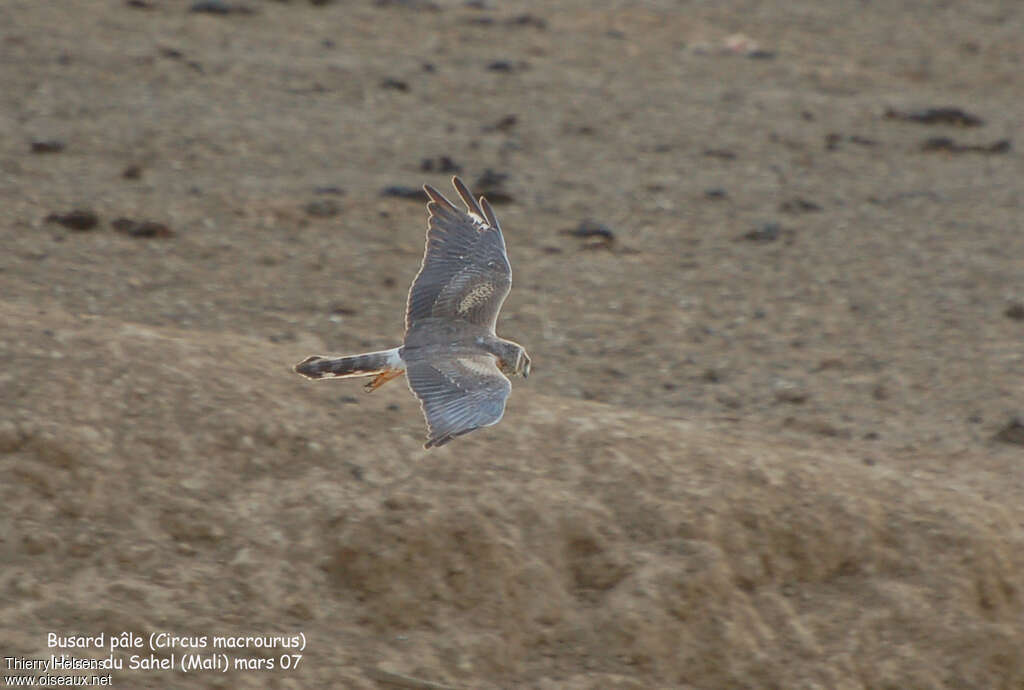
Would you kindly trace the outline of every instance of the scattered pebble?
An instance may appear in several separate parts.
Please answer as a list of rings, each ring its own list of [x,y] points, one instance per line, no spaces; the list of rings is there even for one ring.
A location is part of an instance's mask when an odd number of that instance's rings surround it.
[[[323,195],[330,195],[341,196],[345,193],[343,188],[335,185],[326,185],[313,188],[314,194]]]
[[[1024,321],[1024,303],[1017,302],[1009,305],[1004,312],[1004,315],[1008,318],[1020,321]]]
[[[780,204],[780,211],[793,214],[813,212],[818,212],[822,211],[822,207],[814,202],[801,198],[795,198],[790,200],[785,201]]]
[[[457,163],[451,158],[445,155],[441,155],[436,158],[426,158],[422,159],[420,167],[421,171],[426,172],[452,173],[457,174],[462,172],[462,166]]]
[[[502,204],[514,202],[514,197],[506,191],[505,186],[508,176],[507,174],[498,172],[488,168],[484,172],[477,180],[471,188],[476,194],[485,196],[488,201],[492,204]]]
[[[374,6],[384,8],[398,8],[419,11],[440,11],[440,6],[431,0],[374,0]]]
[[[162,223],[154,221],[139,221],[132,219],[122,217],[116,219],[111,222],[111,226],[118,232],[137,238],[165,238],[172,237],[175,233],[166,225]]]
[[[1024,425],[1020,418],[1013,418],[1000,430],[994,435],[994,440],[1004,443],[1024,446]]]
[[[39,154],[52,153],[58,153],[64,151],[66,147],[66,145],[64,141],[56,139],[51,139],[47,140],[35,140],[31,142],[31,152]]]
[[[67,228],[78,231],[86,231],[94,229],[99,224],[99,219],[96,213],[90,210],[84,209],[76,209],[64,214],[51,214],[45,218],[46,222],[55,222]]]
[[[526,69],[529,65],[524,61],[515,62],[508,60],[495,60],[487,64],[487,70],[504,73],[510,73]]]
[[[512,17],[504,22],[509,26],[534,28],[540,30],[546,30],[548,25],[545,19],[529,13],[524,13]]]
[[[236,14],[253,14],[254,12],[250,7],[234,3],[230,3],[223,0],[197,0],[190,6],[189,11],[195,13],[202,13],[219,15]]]
[[[389,89],[404,92],[408,92],[410,88],[408,83],[402,80],[393,78],[387,78],[380,82],[380,87],[384,89]]]
[[[721,383],[723,379],[723,376],[721,372],[712,368],[707,368],[701,375],[701,379],[705,382],[714,384]]]
[[[423,188],[399,185],[392,185],[381,190],[380,195],[384,197],[391,197],[426,203],[429,200]]]
[[[908,111],[901,111],[891,108],[887,108],[884,114],[884,118],[929,125],[939,124],[966,127],[976,127],[984,125],[984,120],[957,107],[935,107],[918,110]]]
[[[945,152],[955,154],[970,153],[993,154],[1005,154],[1011,150],[1011,143],[1009,139],[1002,139],[986,145],[966,144],[960,144],[948,137],[933,137],[924,141],[921,146],[921,152]]]
[[[494,131],[509,132],[518,124],[518,116],[514,114],[510,114],[505,116],[493,124],[483,126],[481,131],[488,132]]]
[[[722,188],[711,188],[705,190],[704,194],[705,198],[713,200],[723,200],[728,198],[728,194],[726,190]]]

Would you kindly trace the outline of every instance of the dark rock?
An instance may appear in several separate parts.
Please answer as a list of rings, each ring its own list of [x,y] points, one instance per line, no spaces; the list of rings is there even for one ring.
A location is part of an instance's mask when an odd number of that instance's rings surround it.
[[[728,194],[726,190],[722,188],[711,188],[704,191],[705,198],[713,200],[722,200],[727,198]]]
[[[484,195],[490,203],[496,205],[514,202],[514,197],[506,191],[505,186],[508,176],[507,174],[498,172],[488,168],[484,172],[477,180],[475,184],[471,187],[478,195]]]
[[[64,214],[51,214],[45,218],[46,222],[55,222],[67,228],[77,231],[86,231],[94,229],[99,224],[99,219],[96,213],[87,209],[76,209]]]
[[[403,92],[408,92],[410,89],[409,84],[405,81],[393,78],[385,78],[380,84],[381,88],[395,90]]]
[[[383,188],[379,194],[384,197],[391,197],[426,203],[429,200],[422,188],[398,185],[394,185]]]
[[[1013,418],[999,431],[994,435],[994,440],[1004,443],[1024,446],[1024,425],[1020,418]]]
[[[426,158],[421,161],[420,169],[425,172],[434,172],[458,174],[462,172],[462,166],[456,163],[453,159],[448,156],[443,155],[436,158]]]
[[[924,141],[921,146],[921,152],[945,152],[953,154],[971,153],[992,154],[1004,154],[1009,152],[1012,148],[1010,140],[1002,139],[989,144],[978,145],[974,144],[960,144],[948,137],[933,137]]]
[[[51,139],[47,140],[35,140],[31,142],[31,152],[39,154],[52,153],[58,153],[64,151],[66,147],[66,145],[64,141],[56,139]]]
[[[137,238],[168,238],[174,236],[175,233],[165,224],[154,221],[139,221],[132,219],[122,217],[116,219],[111,222],[111,226],[118,232]]]
[[[518,123],[518,116],[514,114],[510,114],[505,116],[492,125],[486,126],[484,127],[484,131],[493,131],[510,132]]]
[[[342,196],[345,192],[343,188],[335,185],[327,185],[323,186],[314,187],[314,194],[323,195],[329,195]]]
[[[523,27],[529,27],[544,30],[547,28],[547,22],[542,18],[529,13],[525,13],[514,16],[505,22],[508,26]]]
[[[382,8],[396,8],[419,11],[440,11],[440,6],[431,0],[374,0],[374,6]]]
[[[523,61],[515,62],[508,60],[495,60],[487,64],[487,70],[504,73],[510,73],[523,70],[527,68],[527,63]]]
[[[795,199],[785,201],[780,204],[780,211],[795,214],[799,213],[818,212],[822,210],[821,206],[813,202],[800,198],[793,198]]]
[[[132,180],[140,179],[142,174],[142,168],[138,165],[129,165],[121,173],[122,178]]]
[[[887,119],[892,119],[928,125],[938,124],[965,127],[974,127],[983,126],[984,120],[957,107],[934,107],[912,111],[899,111],[889,107],[883,116]]]
[[[1024,321],[1024,303],[1017,302],[1008,306],[1004,312],[1004,315],[1008,318],[1020,321]]]
[[[224,0],[197,0],[190,6],[189,11],[195,13],[202,13],[218,15],[239,14],[252,14],[253,10],[248,6],[227,2]]]

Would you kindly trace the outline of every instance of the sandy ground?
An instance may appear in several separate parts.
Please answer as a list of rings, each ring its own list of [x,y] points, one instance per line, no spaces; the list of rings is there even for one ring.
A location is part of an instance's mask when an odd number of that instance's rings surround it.
[[[229,13],[190,12],[191,1],[6,1],[0,8],[0,652],[17,658],[108,657],[107,651],[48,648],[46,634],[305,635],[299,668],[280,669],[285,647],[231,649],[227,662],[277,663],[275,670],[128,670],[113,672],[115,688],[1024,688],[1024,427],[1024,260],[1022,126],[1024,119],[1024,5],[997,1],[893,3],[803,2],[652,2],[238,1]],[[367,397],[355,382],[309,383],[289,371],[306,354],[387,348],[400,342],[406,290],[419,265],[426,217],[422,202],[381,195],[386,186],[447,185],[451,168],[497,200],[516,280],[498,332],[525,344],[534,359],[532,378],[517,381],[503,422],[427,453],[418,404],[400,382]],[[926,124],[901,116],[948,105],[984,121]],[[614,232],[613,243],[566,233],[590,218]],[[183,642],[154,656],[197,652]]]

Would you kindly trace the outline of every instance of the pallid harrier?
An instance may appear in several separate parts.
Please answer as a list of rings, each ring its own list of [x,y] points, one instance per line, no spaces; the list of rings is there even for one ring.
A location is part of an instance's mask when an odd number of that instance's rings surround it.
[[[461,212],[431,185],[423,185],[428,198],[429,216],[425,251],[421,267],[408,293],[404,345],[388,350],[338,358],[312,356],[295,365],[295,372],[312,379],[375,376],[364,388],[370,392],[405,372],[410,389],[420,402],[429,432],[425,448],[439,446],[480,427],[496,424],[502,418],[511,387],[509,375],[529,376],[531,361],[522,345],[496,336],[495,325],[501,307],[511,288],[511,270],[500,226],[489,203],[482,196],[478,203],[458,176],[451,181],[468,209]]]

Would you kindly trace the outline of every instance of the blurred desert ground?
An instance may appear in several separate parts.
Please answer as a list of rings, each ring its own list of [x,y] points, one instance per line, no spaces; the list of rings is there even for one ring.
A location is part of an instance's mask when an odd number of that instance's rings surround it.
[[[1024,430],[1013,421],[1024,414],[1024,165],[1019,151],[1024,117],[1024,6],[1016,2],[740,2],[269,1],[239,0],[228,14],[190,11],[190,0],[7,0],[0,5],[0,642],[4,655],[47,656],[45,632],[235,634],[303,631],[310,640],[299,671],[213,673],[116,672],[115,687],[302,688],[452,687],[465,688],[1024,688]],[[389,185],[450,187],[447,156],[469,183],[498,198],[515,277],[498,331],[525,344],[535,360],[533,377],[516,383],[503,423],[425,453],[419,406],[401,382],[366,397],[356,382],[307,383],[289,369],[307,354],[384,348],[399,343],[407,287],[419,266],[426,218],[422,203],[380,194]],[[885,115],[954,105],[984,120],[982,126],[928,125]],[[566,233],[590,218],[616,234],[612,246]],[[78,209],[96,214],[97,226],[79,231],[49,219]],[[140,237],[113,228],[118,217],[163,225]]]

